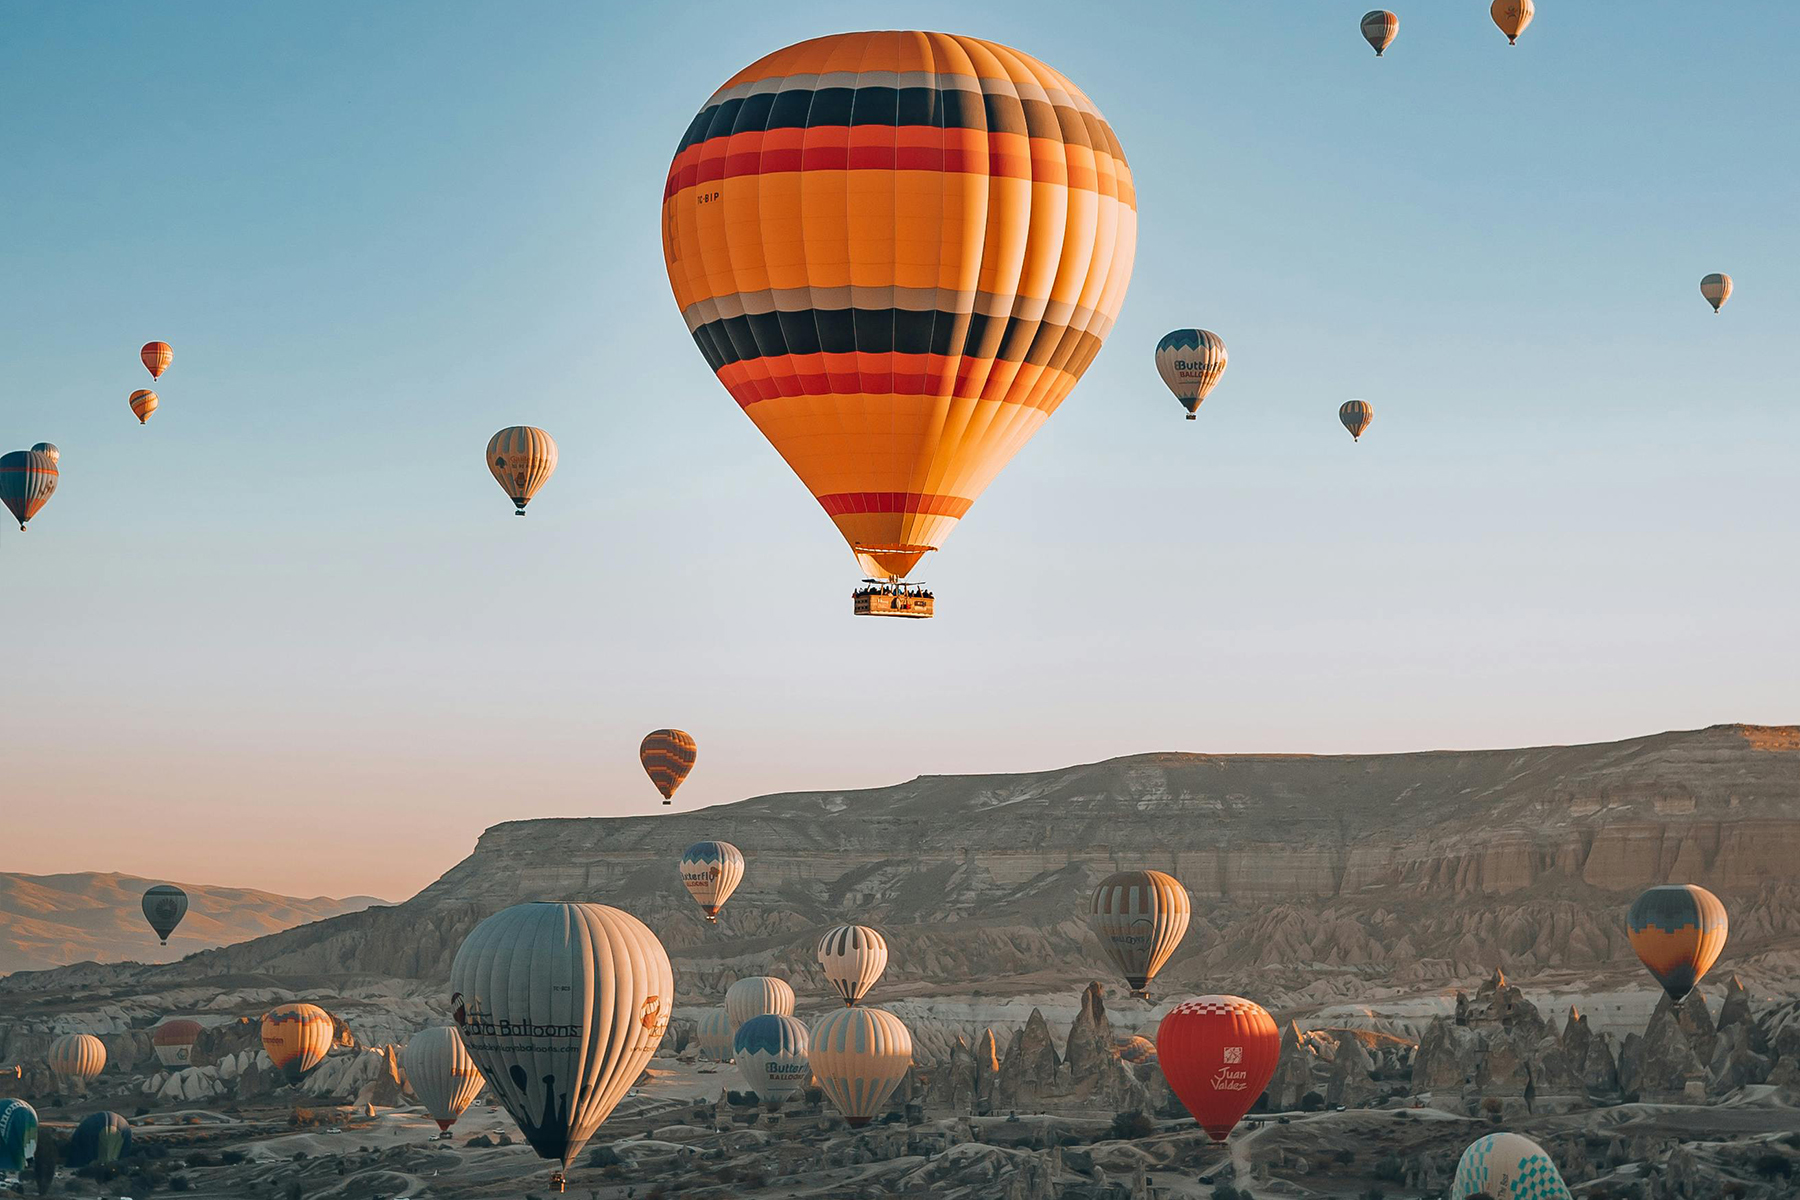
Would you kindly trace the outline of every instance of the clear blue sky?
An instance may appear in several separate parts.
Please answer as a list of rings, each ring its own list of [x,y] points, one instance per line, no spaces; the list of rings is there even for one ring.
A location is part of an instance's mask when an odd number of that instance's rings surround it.
[[[0,751],[8,813],[0,869],[113,869],[310,892],[405,894],[448,868],[488,823],[529,816],[661,812],[634,759],[642,733],[672,723],[701,739],[683,808],[779,789],[875,785],[927,773],[1025,770],[1148,750],[1345,752],[1599,740],[1727,720],[1800,721],[1794,347],[1800,312],[1793,66],[1800,6],[1542,2],[1536,23],[1511,50],[1475,0],[1404,5],[1398,43],[1378,62],[1357,34],[1364,2],[1099,4],[908,4],[908,24],[990,37],[1038,55],[1084,87],[1116,127],[1136,174],[1142,223],[1136,274],[1119,323],[1093,370],[923,571],[942,608],[932,623],[853,620],[854,565],[832,525],[706,370],[671,301],[657,238],[661,185],[678,136],[713,88],[761,54],[811,35],[892,24],[892,5],[712,3],[660,19],[650,6],[587,4],[9,4],[0,21],[0,159],[5,165],[0,450],[51,439],[64,449],[62,489],[27,534],[0,530],[5,674]],[[1195,423],[1184,422],[1150,362],[1159,335],[1192,324],[1220,332],[1232,366]],[[485,439],[508,423],[542,424],[560,440],[561,468],[521,522],[483,469]],[[139,429],[124,398],[147,381],[135,351],[153,337],[176,348],[159,413]],[[1353,446],[1334,416],[1351,396],[1375,405],[1371,433]],[[1696,291],[1706,271],[1730,271],[1738,292],[1717,318]]]

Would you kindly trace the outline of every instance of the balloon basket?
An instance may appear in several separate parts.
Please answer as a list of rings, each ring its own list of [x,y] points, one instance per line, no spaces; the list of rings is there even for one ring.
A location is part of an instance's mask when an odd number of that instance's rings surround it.
[[[565,1191],[566,1179],[563,1172],[559,1170],[553,1173],[550,1179],[550,1185],[556,1193],[561,1194]]]
[[[925,619],[934,616],[934,595],[921,585],[888,582],[871,584],[858,590],[853,595],[853,611],[855,615]]]

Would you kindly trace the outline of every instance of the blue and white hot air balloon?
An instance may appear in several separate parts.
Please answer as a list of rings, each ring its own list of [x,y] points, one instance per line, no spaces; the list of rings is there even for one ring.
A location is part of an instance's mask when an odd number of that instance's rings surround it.
[[[684,885],[702,909],[709,923],[716,922],[719,911],[741,881],[745,872],[745,859],[740,850],[730,843],[717,841],[702,841],[689,846],[683,853],[679,862],[680,877]]]
[[[1448,1193],[1449,1200],[1462,1200],[1484,1194],[1496,1200],[1571,1200],[1571,1195],[1556,1165],[1539,1145],[1525,1137],[1510,1133],[1495,1133],[1479,1138],[1466,1149],[1459,1162]]]
[[[734,1040],[736,1062],[748,1086],[772,1108],[808,1086],[812,1075],[809,1059],[809,1031],[797,1018],[787,1015],[765,1014],[749,1019],[738,1028]]]
[[[1197,409],[1222,376],[1228,364],[1228,356],[1224,342],[1215,332],[1199,329],[1180,329],[1166,334],[1157,345],[1155,359],[1159,374],[1187,411],[1187,420],[1196,419]]]

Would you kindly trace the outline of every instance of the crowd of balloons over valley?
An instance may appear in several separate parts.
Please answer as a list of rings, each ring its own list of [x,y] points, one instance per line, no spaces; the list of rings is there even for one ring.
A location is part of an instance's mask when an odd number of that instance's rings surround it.
[[[720,384],[796,473],[846,541],[869,585],[855,594],[857,614],[929,617],[933,598],[907,576],[945,540],[1008,461],[1068,396],[1103,345],[1126,294],[1136,247],[1136,197],[1123,146],[1091,100],[1052,67],[998,43],[935,33],[859,33],[823,37],[780,49],[732,76],[706,101],[679,139],[660,204],[665,267],[682,320]],[[567,1168],[631,1087],[664,1036],[675,1000],[671,961],[656,933],[628,912],[596,903],[530,903],[507,908],[479,923],[456,953],[445,998],[455,1024],[418,1033],[404,1049],[404,1071],[433,1118],[446,1130],[485,1087],[498,1097],[538,1154]],[[774,1104],[815,1083],[852,1127],[880,1117],[912,1060],[912,1036],[898,1016],[864,1003],[888,965],[889,947],[876,928],[850,922],[822,934],[817,958],[843,1005],[808,1025],[794,1016],[795,992],[783,979],[742,977],[696,1023],[704,1054],[736,1066],[762,1099]],[[1279,1053],[1275,1020],[1247,997],[1204,994],[1175,1003],[1157,1028],[1158,1059],[1175,1093],[1210,1137],[1223,1142],[1266,1089]],[[1119,976],[1143,1000],[1191,919],[1188,891],[1171,874],[1139,869],[1104,879],[1084,915]],[[1684,997],[1722,952],[1728,924],[1721,902],[1698,886],[1665,886],[1646,891],[1625,917],[1632,945],[1670,997]],[[1189,421],[1224,379],[1230,356],[1218,332],[1179,327],[1154,345],[1154,366]],[[484,460],[520,517],[555,474],[559,448],[546,429],[513,424],[492,436]],[[262,1043],[274,1068],[301,1080],[332,1048],[333,1018],[314,1003],[286,1003],[262,1017]],[[685,850],[676,870],[709,922],[717,920],[752,861],[733,844],[707,840]],[[23,530],[55,495],[62,456],[53,443],[0,457],[0,494]],[[672,727],[643,738],[641,764],[666,805],[697,762],[696,739]],[[1489,1181],[1548,1160],[1526,1139],[1499,1133],[1471,1145],[1463,1167]],[[35,1119],[21,1100],[0,1101],[0,1167],[18,1168],[30,1155]],[[99,1039],[74,1033],[52,1046],[49,1065],[62,1076],[92,1078],[106,1061]],[[83,1122],[76,1141],[92,1157],[116,1156],[132,1135],[124,1119],[104,1113]],[[155,1031],[156,1055],[171,1067],[187,1062],[201,1024],[174,1015]],[[142,897],[149,924],[166,940],[188,908],[182,889],[160,884]],[[1402,24],[1394,12],[1370,12],[1360,30],[1378,57],[1395,48]],[[1532,0],[1496,0],[1491,17],[1510,43],[1528,31]],[[1350,398],[1336,416],[1355,440],[1371,430],[1374,405]],[[139,354],[156,384],[175,362],[170,344],[151,340]],[[1731,295],[1731,278],[1718,272],[1701,280],[1701,295],[1716,313]],[[129,413],[146,426],[163,398],[147,388],[129,392]]]

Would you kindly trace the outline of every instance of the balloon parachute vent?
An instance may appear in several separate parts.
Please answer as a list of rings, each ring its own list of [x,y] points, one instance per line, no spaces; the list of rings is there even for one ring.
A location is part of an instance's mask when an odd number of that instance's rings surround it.
[[[934,616],[934,594],[922,585],[887,582],[870,584],[853,592],[853,613],[858,616],[874,616],[924,619]]]

